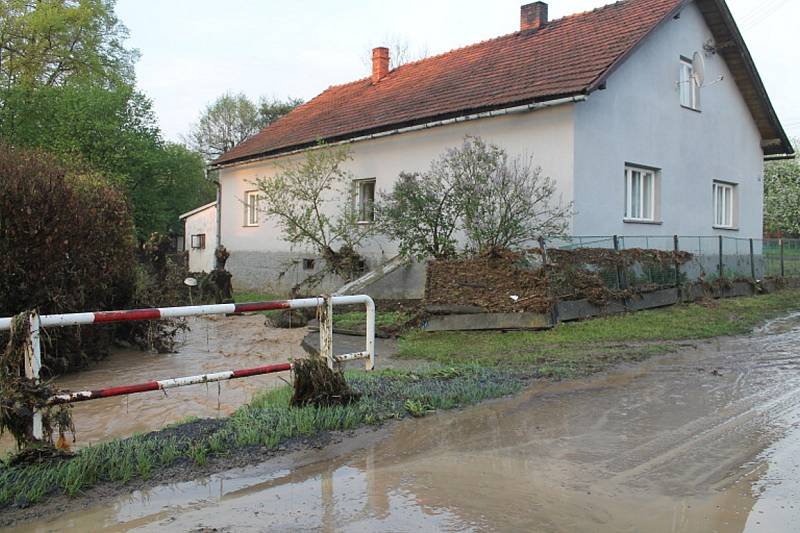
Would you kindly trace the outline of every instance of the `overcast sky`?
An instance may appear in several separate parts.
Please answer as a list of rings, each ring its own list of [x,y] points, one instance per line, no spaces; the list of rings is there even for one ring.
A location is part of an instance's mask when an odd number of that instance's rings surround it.
[[[129,45],[139,49],[142,57],[137,65],[138,86],[152,99],[165,137],[179,141],[204,106],[226,91],[242,92],[256,100],[259,96],[311,98],[328,87],[367,76],[369,49],[395,37],[408,41],[412,50],[426,50],[431,55],[518,30],[520,0],[406,0],[399,2],[356,0],[300,0],[118,0],[117,14],[130,31]],[[728,0],[781,120],[791,137],[800,137],[800,50],[796,43],[800,9],[799,0]],[[550,0],[550,19],[608,4],[609,0]]]

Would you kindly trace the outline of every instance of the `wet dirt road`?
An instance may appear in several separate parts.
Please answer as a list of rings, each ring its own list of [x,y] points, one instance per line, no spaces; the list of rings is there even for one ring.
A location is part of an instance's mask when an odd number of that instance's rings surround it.
[[[155,354],[132,350],[117,350],[107,359],[91,365],[88,369],[58,378],[55,384],[61,389],[82,390],[137,383],[151,380],[194,375],[217,371],[253,367],[305,356],[301,343],[306,328],[290,330],[265,327],[263,315],[247,315],[235,317],[208,316],[189,320],[190,330],[179,336],[180,343],[175,354]],[[238,380],[172,389],[166,392],[150,392],[124,397],[110,398],[76,404],[72,410],[77,431],[77,446],[159,429],[165,425],[192,416],[207,418],[228,415],[266,386],[281,384],[276,374]],[[13,448],[13,442],[7,434],[0,442],[0,453]]]
[[[23,525],[19,530],[200,531],[508,531],[787,532],[800,530],[800,318],[778,321],[751,337],[717,341],[585,380],[561,384],[539,385],[514,398],[485,403],[474,408],[397,423],[386,430],[364,432],[332,448],[281,457],[248,469],[234,470],[194,482],[159,487],[41,523]]]

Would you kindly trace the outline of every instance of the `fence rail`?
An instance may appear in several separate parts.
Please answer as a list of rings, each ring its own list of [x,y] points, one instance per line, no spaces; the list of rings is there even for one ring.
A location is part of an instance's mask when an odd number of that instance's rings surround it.
[[[333,368],[334,363],[358,359],[366,359],[366,370],[374,370],[375,358],[375,303],[368,295],[353,295],[261,302],[158,308],[45,315],[32,312],[29,316],[30,335],[25,357],[25,370],[27,378],[39,381],[42,364],[40,335],[43,327],[63,327],[92,324],[175,318],[209,315],[229,314],[284,309],[317,308],[319,312],[320,332],[320,355],[326,358],[329,366]],[[144,383],[87,391],[58,394],[48,399],[48,405],[78,402],[210,382],[220,381],[291,370],[291,362],[239,370],[228,370],[202,375],[150,381]],[[362,304],[366,306],[366,341],[365,351],[333,356],[333,333],[332,318],[334,305],[349,305]],[[35,410],[31,422],[31,433],[37,439],[43,439],[43,426],[41,412]],[[14,317],[0,318],[0,331],[13,328]]]

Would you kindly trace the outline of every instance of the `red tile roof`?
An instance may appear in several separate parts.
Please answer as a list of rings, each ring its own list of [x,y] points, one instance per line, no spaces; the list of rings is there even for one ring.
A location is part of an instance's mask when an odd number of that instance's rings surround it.
[[[538,30],[520,31],[398,67],[374,85],[369,77],[347,84],[332,87],[218,158],[214,164],[228,163],[302,148],[323,140],[331,141],[473,112],[499,108],[590,92],[648,33],[682,4],[682,0],[624,0],[601,8],[552,21]]]

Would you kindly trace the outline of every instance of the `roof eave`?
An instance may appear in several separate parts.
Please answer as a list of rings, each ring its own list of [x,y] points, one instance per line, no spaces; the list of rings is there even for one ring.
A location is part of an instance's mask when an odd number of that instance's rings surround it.
[[[767,114],[768,119],[775,132],[776,136],[771,138],[780,142],[769,143],[769,139],[765,139],[764,153],[765,157],[770,156],[789,158],[794,156],[794,148],[779,119],[770,99],[765,86],[757,69],[748,48],[731,12],[724,0],[698,0],[698,3],[705,2],[713,2],[720,14],[723,22],[741,55],[747,73]],[[775,146],[774,150],[770,146]]]
[[[360,130],[307,142],[281,147],[276,149],[242,156],[220,162],[216,160],[209,165],[209,169],[218,169],[286,155],[311,148],[322,143],[328,144],[345,142],[373,135],[388,133],[406,128],[455,119],[472,115],[497,111],[521,106],[541,104],[543,105],[565,99],[585,97],[589,93],[585,89],[572,92],[488,106],[461,110],[449,113],[419,118],[414,120],[390,124],[365,130]]]

